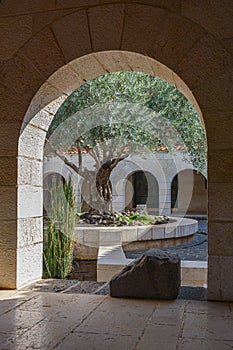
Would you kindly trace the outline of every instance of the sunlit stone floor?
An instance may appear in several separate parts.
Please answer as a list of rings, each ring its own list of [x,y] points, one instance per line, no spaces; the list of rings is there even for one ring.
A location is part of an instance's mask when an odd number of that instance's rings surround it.
[[[179,350],[183,349],[192,350],[226,350],[233,349],[233,303],[227,303],[187,300],[164,301],[148,300],[117,299],[102,295],[21,291],[15,292],[0,291],[0,349],[31,349],[100,350],[134,350]]]

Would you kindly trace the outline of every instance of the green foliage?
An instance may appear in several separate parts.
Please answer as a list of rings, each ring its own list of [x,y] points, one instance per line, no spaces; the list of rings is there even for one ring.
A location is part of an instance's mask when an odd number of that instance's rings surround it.
[[[76,213],[75,212],[75,199],[72,187],[71,180],[69,180],[67,184],[53,185],[51,189],[51,213],[46,230],[44,242],[44,276],[52,278],[66,278],[71,271],[72,267],[73,255],[74,233],[74,226]]]
[[[65,149],[75,147],[76,143],[66,144],[64,140],[69,140],[72,134],[76,132],[79,145],[83,148],[91,149],[102,144],[102,152],[106,146],[106,140],[111,149],[120,145],[114,140],[121,139],[121,147],[118,152],[123,151],[129,142],[146,147],[152,150],[165,145],[166,151],[175,150],[183,141],[193,164],[200,172],[206,168],[206,159],[207,145],[204,129],[196,112],[193,107],[185,97],[174,87],[160,78],[137,72],[118,72],[108,74],[89,81],[80,87],[71,94],[58,110],[48,132],[48,136],[51,136],[58,126],[79,111],[84,111],[78,114],[78,127],[77,123],[77,116],[74,120],[74,124],[61,130],[61,134],[57,133],[56,140],[63,140],[59,147]],[[145,122],[148,113],[155,112],[157,116],[155,128],[152,122],[145,127],[141,127]],[[95,120],[91,127],[85,129],[89,115],[94,119],[102,119],[104,123],[95,124]],[[169,125],[173,126],[180,136],[177,140],[171,139],[171,132]],[[122,103],[131,103],[131,109],[127,109]],[[78,133],[78,129],[87,131],[81,137]],[[139,110],[139,106],[144,107],[141,114]]]
[[[125,212],[113,212],[105,213],[96,211],[94,214],[87,212],[78,213],[77,215],[78,219],[77,224],[90,224],[108,226],[121,226],[148,225],[152,225],[168,223],[169,218],[165,216],[150,215],[142,213],[129,211]]]
[[[159,216],[143,214],[136,213],[132,214],[125,212],[124,213],[120,213],[116,216],[115,221],[116,226],[120,226],[127,225],[131,226],[136,225],[154,225],[168,223],[169,219],[165,216]]]

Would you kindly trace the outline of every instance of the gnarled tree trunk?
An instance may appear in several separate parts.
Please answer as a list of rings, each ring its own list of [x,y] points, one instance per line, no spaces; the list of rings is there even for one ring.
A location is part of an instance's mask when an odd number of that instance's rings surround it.
[[[112,188],[111,184],[110,177],[112,170],[116,167],[119,162],[128,157],[128,154],[125,154],[120,157],[110,159],[106,162],[100,166],[100,162],[97,158],[93,156],[99,168],[97,171],[92,171],[82,167],[82,157],[80,147],[79,150],[79,167],[66,158],[65,154],[60,154],[60,152],[53,147],[48,139],[46,139],[48,149],[56,155],[68,166],[79,175],[84,178],[85,187],[84,192],[82,189],[82,202],[81,207],[83,212],[84,211],[101,210],[109,213],[112,209]]]
[[[92,175],[91,178],[85,179],[82,188],[82,211],[102,210],[103,211],[108,212],[112,210],[112,188],[110,179],[111,169],[104,169],[101,167],[99,171]]]

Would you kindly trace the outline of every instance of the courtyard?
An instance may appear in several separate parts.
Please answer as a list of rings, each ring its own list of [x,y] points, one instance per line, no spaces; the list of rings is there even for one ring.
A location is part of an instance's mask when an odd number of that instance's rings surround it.
[[[0,218],[0,349],[123,349],[142,350],[146,349],[187,350],[199,348],[205,350],[223,350],[233,349],[233,174],[232,170],[233,92],[233,45],[233,2],[229,0],[211,0],[207,1],[189,0],[111,0],[40,0],[1,0],[0,5]],[[43,230],[43,165],[48,130],[60,107],[78,94],[77,89],[84,91],[89,99],[90,82],[110,74],[120,75],[128,72],[162,80],[176,89],[188,100],[199,119],[206,138],[208,169],[195,179],[202,188],[207,204],[208,239],[205,234],[196,235],[192,246],[187,242],[169,251],[178,250],[186,264],[194,253],[196,260],[192,263],[202,262],[205,267],[207,282],[204,287],[181,286],[178,298],[172,301],[114,298],[109,296],[106,282],[85,281],[42,280],[44,239]],[[154,182],[153,193],[159,193],[158,199],[150,204],[156,213],[169,215],[172,210],[180,212],[176,202],[181,181],[175,172],[157,183],[148,173],[147,167],[144,173]],[[122,197],[120,201],[115,203],[118,208],[125,206],[132,188],[139,188],[140,181],[145,183],[140,167],[130,166],[123,179],[128,181],[129,191],[114,185],[114,193]],[[139,125],[144,124],[146,132],[150,132],[152,124],[146,124],[146,118],[136,119],[136,113],[131,120]],[[144,190],[127,203],[135,207],[145,194]],[[110,110],[98,105],[99,119]],[[142,253],[143,249],[124,252],[135,257]],[[96,119],[92,115],[89,119],[92,126],[96,127]],[[193,132],[189,142],[199,144]],[[107,198],[111,196],[111,184],[109,176]],[[113,83],[110,89],[114,94],[118,85]],[[140,81],[136,88],[135,93],[141,92]],[[67,133],[71,135],[75,128],[69,127]],[[98,184],[101,193],[101,177],[99,173]],[[164,150],[162,143],[154,148]],[[146,146],[151,137],[144,137]],[[185,170],[180,162],[179,173]],[[188,168],[193,174],[197,167]],[[116,165],[112,156],[110,165]],[[169,103],[176,105],[171,97]],[[148,115],[144,108],[142,116]],[[87,113],[80,121],[86,120]],[[188,117],[184,126],[190,122]]]

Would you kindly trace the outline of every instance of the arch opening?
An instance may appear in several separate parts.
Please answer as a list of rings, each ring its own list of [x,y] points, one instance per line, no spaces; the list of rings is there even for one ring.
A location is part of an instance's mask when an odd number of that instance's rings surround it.
[[[159,215],[159,187],[158,182],[155,177],[149,171],[142,171],[137,171],[133,173],[128,177],[125,189],[126,209],[136,209],[138,205],[146,205],[148,213],[154,215]]]
[[[186,215],[197,216],[207,216],[207,181],[206,177],[202,174],[193,169],[187,169],[181,171],[177,174],[174,177],[171,184],[171,206],[173,215],[183,213],[185,207],[186,209]],[[190,191],[190,187],[192,190],[190,201],[187,207],[186,199]]]
[[[2,102],[1,106],[2,174],[2,240],[0,248],[1,258],[1,288],[17,288],[41,275],[38,266],[41,254],[42,176],[42,160],[40,151],[43,147],[43,136],[49,122],[61,100],[78,86],[97,75],[101,75],[115,70],[139,70],[163,77],[168,81],[175,84],[191,100],[195,96],[203,113],[208,137],[209,153],[208,178],[209,271],[208,298],[216,300],[233,300],[233,284],[229,266],[233,266],[232,223],[232,178],[231,174],[232,154],[232,65],[231,28],[228,16],[217,16],[219,5],[215,4],[210,13],[208,6],[203,5],[200,12],[195,4],[179,7],[170,2],[163,3],[143,1],[139,3],[119,3],[111,2],[81,5],[77,3],[70,9],[64,3],[64,11],[58,10],[54,1],[49,8],[43,4],[39,5],[40,9],[25,9],[8,8],[4,20],[13,21],[10,32],[8,25],[3,26],[2,77],[1,84]],[[35,95],[22,127],[18,154],[18,138],[22,120],[31,99],[41,85],[40,93]],[[229,13],[229,5],[227,1],[221,7],[222,13]],[[21,12],[28,14],[28,21],[18,21]],[[149,59],[137,54],[132,56],[133,51],[156,59]],[[171,68],[166,70],[158,61]],[[57,79],[50,79],[54,71]],[[117,50],[114,54],[105,50]],[[17,183],[17,170],[20,174]],[[88,56],[92,50],[96,52]],[[71,61],[79,57],[79,61]]]
[[[36,218],[42,230],[42,219],[43,215],[42,206],[42,172],[43,150],[46,133],[51,123],[56,112],[60,106],[68,96],[60,87],[55,96],[49,93],[50,86],[56,85],[56,80],[60,73],[59,69],[46,83],[46,93],[43,85],[33,99],[25,117],[22,127],[19,142],[19,155],[18,160],[21,165],[21,169],[27,161],[32,170],[36,167],[40,169],[37,175],[37,184],[29,187],[25,188],[24,181],[19,182],[18,191],[18,197],[19,219],[24,217],[24,221],[30,221]],[[111,71],[122,71],[122,61],[119,66],[119,60],[115,59],[120,56],[121,60],[127,64],[128,70],[133,70],[145,72],[152,75],[157,75],[163,78],[181,90],[195,107],[202,119],[201,112],[193,95],[181,79],[167,67],[152,59],[139,54],[128,52],[121,52],[114,51],[110,52],[102,52],[88,55],[84,58],[80,58],[62,68],[62,74],[71,69],[77,71],[78,67],[84,63],[88,69],[88,59],[92,60],[98,58],[99,66],[92,74],[92,78],[109,71],[101,64],[101,60],[106,61],[106,57],[114,59],[115,64],[112,68]],[[42,273],[40,266],[34,276],[19,274],[18,286],[23,285],[34,279],[39,279]],[[23,209],[27,206],[28,200],[37,201],[37,208],[33,207],[30,214]],[[74,89],[87,79],[83,78],[82,80],[75,75],[74,81],[69,83]],[[37,260],[42,254],[42,236],[37,244]],[[36,148],[32,148],[31,144],[33,140],[38,140]],[[137,61],[136,67],[135,64],[135,56]],[[19,177],[23,177],[19,172]]]
[[[47,173],[43,178],[43,217],[45,218],[49,217],[49,213],[51,212],[51,188],[55,186],[56,187],[62,184],[63,185],[64,185],[66,180],[65,179],[60,173],[52,172],[54,173],[49,172],[51,173]],[[45,204],[46,202],[46,206]]]

